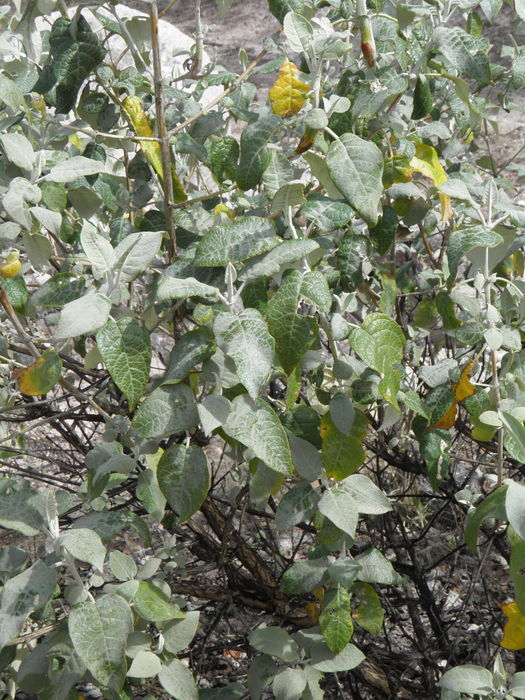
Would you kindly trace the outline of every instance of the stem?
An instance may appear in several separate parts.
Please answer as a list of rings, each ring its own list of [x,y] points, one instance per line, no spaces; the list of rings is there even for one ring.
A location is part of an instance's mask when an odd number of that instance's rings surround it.
[[[439,264],[435,259],[432,251],[429,244],[423,225],[419,222],[419,228],[422,238],[423,243],[430,260],[431,264],[434,269],[439,269]]]
[[[27,347],[33,357],[37,360],[40,358],[40,353],[23,327],[18,318],[15,311],[7,297],[4,289],[0,285],[0,303],[3,307],[21,339]]]
[[[150,7],[151,32],[155,98],[156,120],[157,135],[160,140],[163,176],[162,181],[164,200],[164,212],[166,219],[167,228],[170,240],[169,253],[170,262],[174,259],[176,252],[176,237],[172,211],[173,195],[173,190],[171,153],[166,125],[163,95],[162,73],[160,57],[160,50],[158,36],[158,10],[157,1],[153,0]]]
[[[267,53],[266,49],[262,49],[256,57],[238,77],[233,81],[231,85],[227,88],[218,96],[202,108],[201,111],[190,117],[176,127],[167,132],[169,136],[172,136],[185,128],[195,121],[200,117],[205,114],[212,108],[221,102],[223,98],[235,90],[248,76],[256,67]]]
[[[195,57],[192,69],[192,75],[197,75],[202,65],[203,57],[203,33],[201,17],[201,0],[195,0],[195,23],[196,27],[195,34]]]
[[[3,307],[21,339],[24,343],[35,360],[40,359],[41,355],[32,340],[23,327],[5,293],[5,291],[0,285],[0,303]],[[78,399],[82,403],[87,401],[107,422],[110,418],[109,414],[100,407],[95,401],[73,386],[65,379],[61,378],[58,383]],[[22,435],[26,431],[21,431],[15,435]],[[5,440],[0,440],[1,443]]]
[[[366,5],[366,0],[356,0],[356,6],[357,22],[361,36],[361,49],[364,57],[369,67],[373,67],[375,65],[377,56],[375,41],[370,19]]]
[[[504,431],[502,426],[498,430],[498,445],[496,466],[497,468],[497,487],[501,486],[503,482],[504,442]],[[492,368],[492,385],[497,407],[499,407],[501,400],[501,396],[498,372],[496,351],[491,351],[490,355]]]

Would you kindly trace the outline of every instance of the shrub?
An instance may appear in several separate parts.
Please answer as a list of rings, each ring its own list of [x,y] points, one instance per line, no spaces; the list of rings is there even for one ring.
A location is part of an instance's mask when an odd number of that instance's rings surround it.
[[[340,0],[270,0],[269,6],[281,27],[240,75],[202,63],[202,26],[197,4],[196,47],[183,76],[163,82],[154,2],[149,19],[123,20],[114,4],[90,6],[103,28],[96,34],[79,8],[42,30],[37,18],[56,4],[32,1],[22,13],[17,3],[2,15],[4,60],[0,81],[4,111],[0,126],[2,204],[0,285],[1,432],[0,526],[20,535],[0,551],[0,662],[6,695],[21,691],[52,699],[75,697],[80,683],[91,682],[108,697],[259,698],[271,689],[276,699],[336,697],[337,689],[402,697],[466,697],[525,697],[519,671],[508,682],[502,657],[487,671],[500,639],[492,623],[481,650],[465,653],[465,610],[476,594],[474,582],[459,593],[465,604],[452,608],[429,578],[457,560],[478,578],[493,546],[508,562],[516,599],[503,608],[508,618],[501,646],[523,649],[525,505],[518,472],[525,461],[523,213],[518,203],[521,147],[502,162],[489,147],[501,107],[509,110],[513,93],[525,83],[523,51],[514,44],[496,64],[484,28],[495,19],[502,2],[461,2],[405,4]],[[255,657],[226,688],[201,672],[207,641],[228,605],[265,612],[262,625],[252,616],[227,653]],[[417,641],[417,680],[408,678],[395,652],[397,614],[411,623]],[[106,48],[112,34],[124,40],[134,65],[121,68]],[[273,74],[267,103],[257,103],[255,79]],[[197,600],[223,606],[201,626]],[[466,553],[458,527],[444,537],[446,516],[465,526]],[[32,557],[18,544],[35,536],[39,550]],[[212,85],[223,90],[210,104],[201,96]],[[480,532],[481,563],[475,560]]]

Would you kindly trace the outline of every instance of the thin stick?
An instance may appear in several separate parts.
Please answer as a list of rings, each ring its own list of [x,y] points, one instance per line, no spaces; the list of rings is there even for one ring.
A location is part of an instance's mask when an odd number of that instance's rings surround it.
[[[227,88],[217,97],[210,102],[199,112],[186,120],[168,132],[169,136],[172,136],[182,130],[202,116],[215,106],[221,102],[223,98],[235,90],[241,82],[243,82],[256,67],[267,53],[266,49],[262,49],[256,57],[238,77],[233,81],[231,85]]]
[[[169,137],[166,126],[163,93],[162,74],[158,33],[158,8],[156,0],[152,1],[150,8],[151,32],[154,82],[157,136],[160,140],[163,176],[162,181],[164,200],[164,212],[168,231],[170,239],[169,254],[170,261],[174,259],[176,252],[176,237],[172,211],[173,197],[172,164]]]

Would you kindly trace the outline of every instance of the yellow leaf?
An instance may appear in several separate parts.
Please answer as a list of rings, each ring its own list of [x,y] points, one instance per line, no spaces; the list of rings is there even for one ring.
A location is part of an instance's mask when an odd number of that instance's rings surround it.
[[[510,650],[517,650],[525,648],[525,616],[520,610],[516,601],[501,607],[508,619],[504,627],[504,637],[500,643],[501,647]]]
[[[284,117],[288,117],[298,113],[306,101],[306,97],[310,89],[309,85],[296,78],[299,71],[297,67],[290,61],[285,61],[281,66],[279,70],[279,75],[273,87],[269,91],[269,98],[272,105],[272,109],[275,114]]]
[[[128,96],[123,101],[122,106],[137,136],[140,137],[151,138],[155,136],[146,114],[143,109],[141,99],[136,96]],[[155,141],[140,141],[140,145],[148,161],[162,181],[163,175],[162,157],[160,143]],[[173,186],[173,193],[175,202],[181,202],[186,200],[187,196],[183,189],[172,163],[171,171]]]
[[[22,265],[21,261],[19,259],[19,254],[17,250],[13,252],[9,253],[6,259],[6,263],[0,264],[0,277],[5,278],[11,278],[16,276],[20,270]]]
[[[312,591],[313,595],[315,596],[318,601],[323,602],[325,595],[325,589],[322,585]]]
[[[413,172],[418,172],[432,180],[433,184],[438,187],[445,183],[448,179],[445,171],[439,160],[437,152],[432,146],[425,144],[418,144],[416,148],[416,153],[410,162],[410,166]],[[441,204],[442,220],[447,221],[451,218],[452,212],[449,195],[439,193]]]
[[[454,393],[454,400],[447,412],[442,416],[438,422],[431,426],[433,428],[450,429],[455,423],[457,412],[457,404],[477,392],[474,386],[470,381],[472,373],[472,369],[476,361],[475,359],[466,365],[461,372],[459,381],[451,387]]]
[[[19,376],[18,383],[20,392],[25,395],[32,396],[38,396],[48,393],[57,383],[61,377],[62,363],[60,357],[54,350],[51,349],[46,351],[31,365],[22,370]]]
[[[459,381],[453,387],[456,401],[460,402],[476,393],[474,385],[469,381],[472,374],[472,369],[475,363],[475,360],[468,363],[461,372]]]
[[[308,602],[305,606],[305,610],[307,614],[309,619],[311,620],[313,625],[317,625],[319,621],[320,607],[319,603],[312,602]]]
[[[222,213],[226,214],[231,221],[234,221],[235,217],[235,213],[231,208],[221,202],[214,207],[214,215],[217,216]]]
[[[457,409],[457,402],[454,400],[450,407],[447,411],[438,422],[431,426],[432,428],[449,430],[454,424],[456,419]]]

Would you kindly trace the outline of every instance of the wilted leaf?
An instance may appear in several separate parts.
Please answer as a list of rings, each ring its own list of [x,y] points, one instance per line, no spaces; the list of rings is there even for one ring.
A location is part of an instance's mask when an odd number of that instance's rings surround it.
[[[412,172],[419,172],[425,177],[431,179],[435,187],[438,187],[446,182],[448,178],[444,169],[439,160],[438,154],[434,147],[427,144],[418,144],[416,147],[416,153],[410,162],[410,167]],[[443,221],[448,221],[452,214],[449,196],[440,192],[439,196],[441,204],[442,217]]]
[[[123,101],[122,106],[137,136],[151,138],[155,136],[142,105],[142,100],[137,96],[128,96]],[[162,180],[164,176],[160,143],[148,140],[140,141],[140,145],[148,161],[155,171],[158,176]],[[184,191],[172,163],[171,168],[171,174],[173,186],[174,202],[180,202],[184,201],[188,198]]]
[[[59,355],[54,350],[50,349],[43,353],[33,364],[21,371],[18,381],[19,389],[22,394],[33,396],[37,396],[45,394],[52,390],[59,380],[61,375],[62,363]]]

